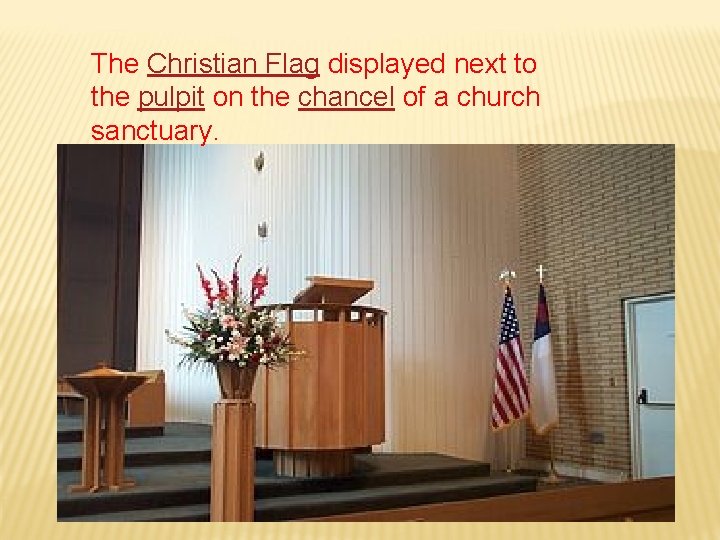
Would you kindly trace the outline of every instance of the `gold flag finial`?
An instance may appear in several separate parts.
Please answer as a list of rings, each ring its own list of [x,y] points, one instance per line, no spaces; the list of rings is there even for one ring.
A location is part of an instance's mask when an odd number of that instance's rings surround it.
[[[500,274],[499,279],[503,282],[506,287],[510,287],[511,281],[516,278],[516,274],[512,269],[505,268]]]

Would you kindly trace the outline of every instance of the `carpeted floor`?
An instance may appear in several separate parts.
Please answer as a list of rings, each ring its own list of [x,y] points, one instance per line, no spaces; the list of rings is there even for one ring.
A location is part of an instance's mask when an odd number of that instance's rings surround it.
[[[556,489],[587,482],[579,479],[565,479],[559,484],[545,484],[537,480],[544,474],[532,471],[517,471],[513,473],[491,473],[488,464],[429,453],[407,454],[357,454],[352,475],[340,478],[301,479],[276,476],[267,453],[259,452],[256,461],[255,496],[255,517],[257,521],[291,520],[367,510],[386,509],[422,504],[462,500],[544,489]],[[206,521],[209,517],[211,427],[200,424],[167,423],[162,436],[128,435],[126,442],[126,476],[137,481],[136,487],[122,492],[69,493],[66,487],[80,481],[81,442],[58,442],[58,521]],[[76,440],[82,428],[82,418],[58,415],[58,440]]]

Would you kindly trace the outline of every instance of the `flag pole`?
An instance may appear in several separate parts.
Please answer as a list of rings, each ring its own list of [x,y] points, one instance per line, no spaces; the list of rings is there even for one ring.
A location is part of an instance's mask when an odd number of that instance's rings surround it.
[[[548,437],[549,437],[550,453],[550,468],[549,472],[547,476],[543,478],[543,482],[553,484],[562,482],[555,468],[554,461],[554,446],[553,442],[554,438],[553,435],[554,429],[550,429]]]
[[[549,430],[548,435],[550,455],[549,471],[547,476],[542,479],[543,482],[553,484],[561,482],[561,480],[555,468],[554,459],[554,438],[553,436],[554,428]],[[539,274],[539,284],[543,285],[543,278],[546,270],[541,263],[535,272]]]
[[[509,426],[504,429],[505,461],[507,473],[513,473],[512,464],[512,450],[511,445],[510,430],[512,426]],[[505,290],[511,286],[511,280],[515,278],[516,274],[513,270],[506,268],[500,273],[499,279],[503,286],[503,295]]]
[[[512,464],[512,451],[510,443],[511,443],[510,438],[510,430],[512,426],[508,426],[505,430],[505,442],[506,448],[505,452],[506,462],[506,473],[513,473]]]

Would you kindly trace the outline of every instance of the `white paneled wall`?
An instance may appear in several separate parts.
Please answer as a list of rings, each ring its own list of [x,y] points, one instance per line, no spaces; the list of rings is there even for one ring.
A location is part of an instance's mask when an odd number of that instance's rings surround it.
[[[243,253],[242,275],[246,282],[258,264],[270,267],[269,302],[290,301],[311,274],[375,279],[377,289],[361,302],[389,310],[386,349],[387,444],[383,448],[395,451],[435,451],[469,458],[492,459],[495,438],[488,430],[489,407],[501,296],[497,276],[501,267],[518,262],[517,178],[514,146],[258,145],[197,147],[163,145],[146,147],[143,203],[138,345],[138,369],[162,368],[167,372],[169,420],[210,422],[211,403],[218,398],[215,375],[177,367],[179,351],[166,343],[163,331],[181,328],[181,304],[193,306],[203,302],[194,266],[198,262],[228,275],[235,255]],[[251,162],[261,149],[266,155],[266,168],[258,174]],[[257,237],[257,223],[267,220],[270,235],[264,242]]]

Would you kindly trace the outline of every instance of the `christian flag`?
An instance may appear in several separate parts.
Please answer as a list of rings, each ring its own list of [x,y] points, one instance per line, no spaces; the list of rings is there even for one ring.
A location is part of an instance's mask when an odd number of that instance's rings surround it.
[[[539,288],[538,303],[537,307],[534,338],[532,349],[532,371],[530,383],[531,403],[531,419],[536,432],[541,435],[559,423],[559,419],[554,368],[553,363],[550,334],[549,314],[544,287],[541,282]]]
[[[493,430],[499,430],[526,416],[529,409],[528,386],[523,364],[523,353],[520,338],[519,325],[510,289],[507,286],[501,315],[499,345],[497,355],[492,410],[491,425]]]

